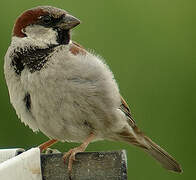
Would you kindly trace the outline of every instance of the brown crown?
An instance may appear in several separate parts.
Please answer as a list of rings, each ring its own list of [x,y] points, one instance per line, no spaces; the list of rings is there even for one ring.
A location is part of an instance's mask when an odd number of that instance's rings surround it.
[[[17,19],[13,29],[13,36],[21,37],[25,37],[26,36],[22,31],[24,28],[31,24],[36,24],[39,19],[40,16],[44,16],[45,15],[50,14],[55,17],[58,17],[62,15],[63,14],[67,14],[67,12],[65,10],[49,6],[39,6],[32,9],[25,11],[22,15],[17,18],[19,19]]]
[[[22,32],[22,28],[23,29],[29,25],[31,24],[35,24],[40,16],[42,16],[46,14],[46,12],[41,9],[35,9],[31,10],[28,10],[26,11],[17,19],[13,29],[13,36],[21,37],[25,37],[26,35]]]

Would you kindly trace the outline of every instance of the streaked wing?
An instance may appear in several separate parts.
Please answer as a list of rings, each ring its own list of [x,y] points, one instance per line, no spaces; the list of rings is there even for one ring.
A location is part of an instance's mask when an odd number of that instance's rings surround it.
[[[136,125],[136,124],[132,116],[131,115],[130,109],[128,105],[122,96],[121,97],[121,103],[120,110],[122,110],[128,118],[128,122],[131,127],[135,127]]]
[[[136,125],[136,124],[132,116],[131,115],[130,109],[128,105],[125,100],[124,100],[122,96],[121,97],[121,104],[119,109],[123,112],[124,112],[127,117],[128,122],[131,127],[135,127]],[[87,52],[82,46],[75,42],[71,42],[73,43],[70,46],[70,50],[69,48],[70,52],[74,55],[76,55],[80,54],[85,55]]]

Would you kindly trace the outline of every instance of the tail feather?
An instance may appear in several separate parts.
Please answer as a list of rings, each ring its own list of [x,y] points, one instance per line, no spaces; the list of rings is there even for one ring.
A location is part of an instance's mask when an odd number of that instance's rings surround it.
[[[170,155],[164,150],[141,132],[136,126],[134,129],[134,134],[127,131],[126,130],[120,133],[119,134],[122,140],[130,143],[136,146],[141,148],[155,159],[165,168],[172,171],[180,173],[182,172],[182,170],[179,163]]]
[[[159,162],[160,162],[163,167],[169,170],[174,171],[180,173],[182,172],[182,170],[179,163],[170,155],[168,153],[155,143],[149,138],[145,136],[146,137],[144,137],[146,141],[150,148],[146,149],[144,149],[144,150]]]

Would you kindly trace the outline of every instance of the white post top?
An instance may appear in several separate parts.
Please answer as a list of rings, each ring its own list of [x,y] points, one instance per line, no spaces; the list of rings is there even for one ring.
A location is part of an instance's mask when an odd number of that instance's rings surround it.
[[[33,148],[16,156],[1,163],[0,164],[0,179],[3,180],[42,180],[41,168],[40,157],[40,149],[38,148]]]

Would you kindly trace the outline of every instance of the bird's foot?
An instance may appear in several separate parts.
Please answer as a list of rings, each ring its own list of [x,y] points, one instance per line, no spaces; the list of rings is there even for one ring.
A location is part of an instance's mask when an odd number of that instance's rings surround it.
[[[55,149],[48,148],[45,150],[45,154],[52,154],[61,153],[59,150]]]
[[[74,161],[76,161],[75,155],[80,152],[84,152],[86,148],[87,147],[82,146],[83,144],[81,146],[71,149],[67,152],[65,153],[63,157],[64,162],[64,164],[69,157],[68,167],[68,171],[70,175],[72,171],[72,166]]]
[[[88,145],[94,138],[95,137],[94,134],[90,134],[88,138],[79,146],[75,148],[71,149],[67,152],[65,153],[63,157],[64,162],[64,164],[69,157],[68,167],[68,171],[69,177],[71,177],[72,167],[74,161],[76,161],[75,155],[80,152],[84,152]]]

